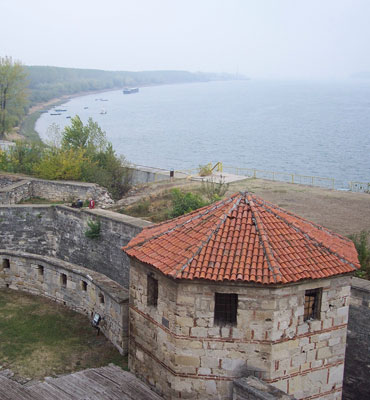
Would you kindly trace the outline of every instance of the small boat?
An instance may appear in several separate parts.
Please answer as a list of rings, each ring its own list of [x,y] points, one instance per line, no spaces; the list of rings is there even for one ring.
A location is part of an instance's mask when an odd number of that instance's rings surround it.
[[[87,105],[86,107],[85,105],[84,109],[88,109]]]
[[[66,116],[67,119],[70,119],[72,117],[70,116]]]
[[[104,109],[102,109],[100,113],[101,114],[107,114],[107,111]]]
[[[65,109],[55,109],[56,112],[64,112],[68,110]]]
[[[50,115],[54,116],[61,115],[61,113],[50,113]]]
[[[123,90],[123,94],[130,94],[137,93],[139,92],[139,88],[124,88]]]
[[[108,99],[104,99],[100,98],[100,101],[108,101]]]

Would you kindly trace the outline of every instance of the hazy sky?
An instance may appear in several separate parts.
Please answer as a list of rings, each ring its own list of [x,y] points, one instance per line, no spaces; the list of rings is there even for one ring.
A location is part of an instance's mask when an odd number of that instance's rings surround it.
[[[360,71],[370,71],[370,0],[98,0],[0,0],[0,56],[8,55],[28,65],[46,65],[113,70],[143,70],[176,69],[195,71],[238,72],[257,78],[341,78]]]

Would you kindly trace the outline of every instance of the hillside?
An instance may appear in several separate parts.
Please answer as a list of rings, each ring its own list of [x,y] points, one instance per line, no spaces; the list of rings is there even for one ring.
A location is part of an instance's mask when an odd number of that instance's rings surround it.
[[[164,84],[195,82],[201,82],[213,80],[228,80],[241,79],[235,75],[229,74],[203,73],[199,72],[194,73],[185,71],[143,71],[139,72],[119,71],[108,71],[92,69],[63,68],[59,67],[38,66],[25,66],[28,75],[30,94],[30,100],[31,106],[40,102],[45,102],[51,99],[67,95],[72,95],[80,92],[115,89],[119,89],[128,86],[138,86]]]

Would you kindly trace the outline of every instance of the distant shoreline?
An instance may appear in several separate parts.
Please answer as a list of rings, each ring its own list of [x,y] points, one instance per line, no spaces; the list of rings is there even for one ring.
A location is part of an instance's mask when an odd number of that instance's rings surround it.
[[[38,118],[40,116],[42,110],[49,110],[55,106],[63,104],[69,100],[77,97],[81,97],[93,94],[108,92],[112,91],[123,90],[123,87],[116,87],[116,88],[96,90],[78,92],[73,94],[60,96],[52,99],[45,102],[38,103],[31,107],[28,112],[25,118],[20,127],[18,127],[18,134],[24,139],[29,139],[33,141],[42,141],[38,133],[35,129],[35,126],[38,119],[34,115],[39,112]],[[152,87],[168,85],[188,84],[195,83],[207,83],[212,81],[194,81],[192,82],[161,83],[141,85],[134,86],[139,88],[146,87]],[[23,128],[28,125],[26,132],[22,132]]]

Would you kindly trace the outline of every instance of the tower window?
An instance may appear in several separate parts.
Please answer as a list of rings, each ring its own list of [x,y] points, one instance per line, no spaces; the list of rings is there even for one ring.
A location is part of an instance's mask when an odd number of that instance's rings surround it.
[[[317,288],[319,289],[315,289],[307,290],[305,292],[304,315],[304,321],[310,320],[319,319],[320,315],[321,301],[321,295],[322,291],[321,288]]]
[[[38,276],[41,281],[43,281],[44,275],[44,267],[42,265],[38,265],[37,269],[38,273]]]
[[[105,302],[104,296],[101,292],[99,295],[99,298],[100,304],[104,304]]]
[[[9,270],[10,266],[10,260],[8,259],[3,259],[3,263],[1,264],[3,264],[3,268],[8,268]]]
[[[87,282],[83,280],[81,280],[81,288],[83,291],[87,291]]]
[[[66,287],[67,285],[67,275],[62,273],[60,277],[60,282],[62,287]]]
[[[158,302],[158,280],[149,275],[148,274],[147,281],[147,305],[153,306],[157,306]]]
[[[215,299],[214,322],[215,325],[223,326],[228,325],[236,325],[237,321],[238,294],[220,293],[215,293]]]

